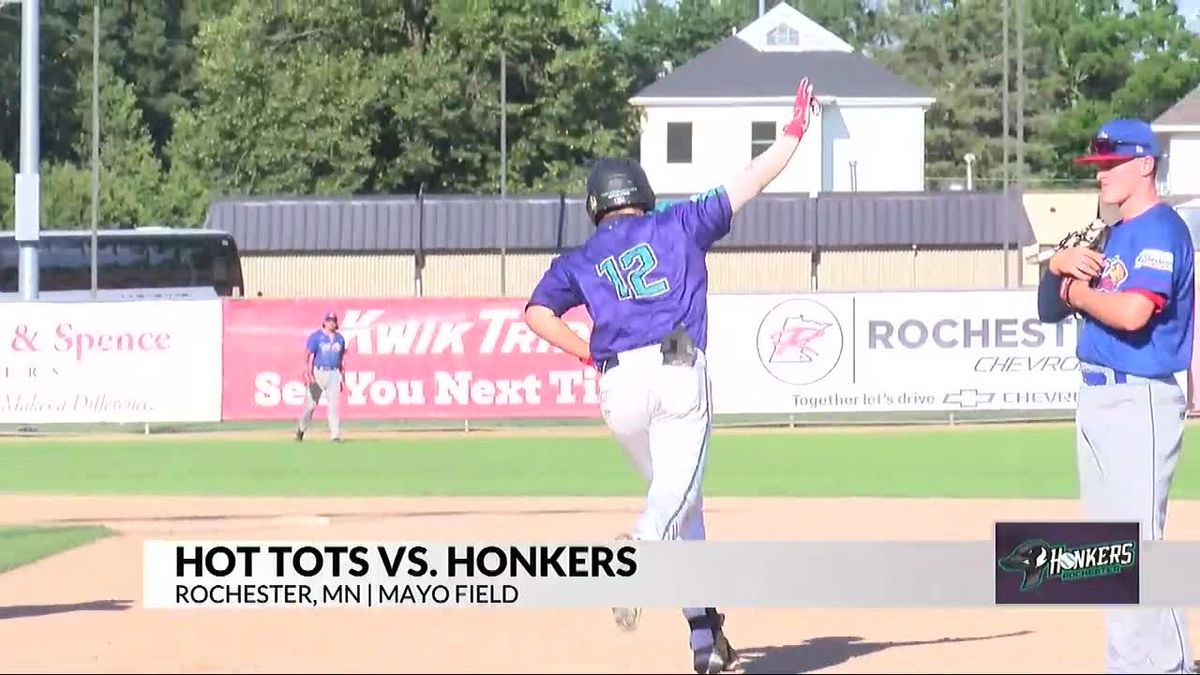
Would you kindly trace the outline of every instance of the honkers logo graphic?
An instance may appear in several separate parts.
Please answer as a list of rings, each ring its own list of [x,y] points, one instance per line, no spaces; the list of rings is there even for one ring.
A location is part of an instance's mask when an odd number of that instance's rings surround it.
[[[1074,548],[1059,544],[1053,545],[1041,539],[1032,539],[1024,542],[1015,548],[1010,554],[999,561],[1000,568],[1008,572],[1023,574],[1021,590],[1026,591],[1041,587],[1048,579],[1058,579],[1063,582],[1072,582],[1101,577],[1116,575],[1135,564],[1137,552],[1136,542],[1131,540],[1090,545]]]

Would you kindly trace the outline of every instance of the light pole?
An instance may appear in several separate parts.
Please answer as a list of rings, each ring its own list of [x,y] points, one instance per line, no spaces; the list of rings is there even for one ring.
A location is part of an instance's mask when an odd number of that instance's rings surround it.
[[[37,300],[38,295],[38,243],[40,228],[40,119],[39,96],[40,73],[38,56],[40,52],[39,38],[40,0],[20,0],[22,9],[21,36],[20,163],[15,182],[15,239],[19,248],[19,291],[23,301]]]
[[[507,181],[507,89],[506,85],[507,73],[506,51],[503,46],[500,53],[501,140],[501,160],[500,183],[501,209],[501,240],[500,263],[500,293],[503,298],[506,293],[506,265],[508,228]]]
[[[91,222],[92,231],[91,238],[91,290],[92,300],[96,299],[98,291],[98,218],[99,196],[99,128],[100,121],[99,108],[99,38],[100,18],[99,0],[93,0],[93,41],[92,112],[92,189]]]
[[[966,191],[973,191],[973,165],[976,160],[976,156],[972,153],[969,152],[964,155],[964,160],[966,164]]]
[[[1002,12],[1003,52],[1002,63],[1003,81],[1002,104],[1002,122],[1003,128],[1002,135],[1003,157],[1002,188],[1003,197],[1001,210],[1005,240],[1003,246],[1003,261],[1004,287],[1008,289],[1009,283],[1010,269],[1008,239],[1008,231],[1010,214],[1008,201],[1009,189],[1010,124],[1009,117],[1010,110],[1009,75],[1010,62],[1009,43],[1009,34],[1010,0],[1003,0]]]

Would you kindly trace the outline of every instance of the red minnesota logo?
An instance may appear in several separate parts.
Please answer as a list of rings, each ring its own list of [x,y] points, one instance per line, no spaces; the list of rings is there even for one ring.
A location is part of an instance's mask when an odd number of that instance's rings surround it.
[[[807,385],[824,379],[839,364],[844,346],[845,337],[839,316],[822,302],[807,298],[793,298],[779,303],[767,311],[760,323],[755,339],[759,361],[767,372],[779,381],[792,385]],[[849,303],[839,305],[839,310],[850,314]]]
[[[785,319],[782,329],[769,335],[775,348],[768,360],[773,363],[811,363],[819,353],[812,346],[812,342],[824,335],[833,324],[807,319],[802,315]]]

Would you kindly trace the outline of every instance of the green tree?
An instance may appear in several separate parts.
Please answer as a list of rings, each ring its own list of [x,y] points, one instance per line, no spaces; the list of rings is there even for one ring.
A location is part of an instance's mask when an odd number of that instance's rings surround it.
[[[15,171],[9,163],[0,156],[0,229],[10,230],[15,228]]]
[[[1076,167],[1070,160],[1085,150],[1088,141],[1102,123],[1114,117],[1137,117],[1151,121],[1200,83],[1200,37],[1188,30],[1175,2],[1140,0],[1127,13],[1120,2],[1095,0],[1083,3],[1056,2],[1034,3],[1030,29],[1036,36],[1036,43],[1057,56],[1047,78],[1054,83],[1049,98],[1056,102],[1053,121],[1044,132],[1053,150],[1050,163],[1040,169],[1042,174],[1059,178],[1088,178],[1092,173],[1087,167]]]
[[[319,3],[245,1],[236,3],[229,14],[209,21],[195,41],[199,55],[197,78],[199,88],[195,108],[180,110],[168,155],[172,160],[188,163],[179,174],[197,177],[215,191],[239,193],[344,194],[360,190],[373,163],[370,105],[378,89],[377,74],[367,52],[352,46],[354,25],[346,26],[330,20],[331,12],[347,18],[362,13],[348,0]],[[192,208],[176,206],[174,211],[195,213]]]
[[[625,154],[635,121],[627,100],[631,79],[616,54],[615,38],[607,33],[606,3],[589,0],[477,0],[461,3],[434,4],[432,11],[433,28],[466,63],[475,64],[476,77],[493,100],[499,95],[498,77],[501,51],[506,55],[507,73],[508,182],[513,191],[577,190],[590,160],[600,155]],[[499,116],[493,117],[485,137],[498,146]],[[491,167],[488,178],[492,191],[499,187],[498,171]]]
[[[91,177],[89,172],[70,163],[51,161],[42,164],[40,177],[41,185],[41,229],[46,230],[70,230],[90,228],[91,216]]]
[[[74,110],[75,86],[79,68],[73,57],[73,47],[78,38],[76,27],[82,14],[91,12],[91,0],[58,0],[52,3],[44,2],[39,37],[41,50],[40,69],[40,148],[42,157],[75,162],[74,144],[81,127]],[[0,9],[0,131],[0,155],[14,166],[18,164],[20,136],[20,50],[21,10],[19,4],[8,4]]]
[[[378,71],[382,86],[371,108],[377,134],[373,142],[374,164],[365,189],[377,192],[414,192],[423,184],[431,191],[492,192],[495,188],[493,167],[499,162],[499,103],[495,78],[479,71],[454,51],[443,37],[434,35],[422,45],[398,50],[380,58]]]
[[[109,227],[130,227],[158,222],[162,206],[160,193],[161,167],[153,151],[153,142],[142,117],[134,87],[106,66],[102,65],[100,72],[99,106],[101,118],[99,140],[100,187],[99,224]],[[79,117],[84,120],[84,127],[78,140],[76,155],[89,158],[80,164],[89,175],[92,140],[91,94],[92,78],[89,72],[81,76],[77,106]],[[89,186],[89,215],[84,224],[90,224],[90,190]]]
[[[139,112],[146,123],[157,155],[171,136],[172,115],[177,109],[188,104],[194,95],[194,50],[192,42],[199,27],[198,2],[179,0],[110,2],[101,2],[100,29],[100,62],[133,87]],[[91,3],[87,3],[86,10],[78,17],[77,36],[70,55],[82,79],[92,69],[93,19]],[[81,118],[81,125],[87,125],[87,115]]]
[[[1010,92],[1010,176],[1016,174],[1019,75],[1024,75],[1024,175],[1035,180],[1086,184],[1090,177],[1089,169],[1072,164],[1101,123],[1115,116],[1137,116],[1151,121],[1200,82],[1200,37],[1187,30],[1174,2],[1141,0],[1127,13],[1119,0],[1025,0],[1023,74],[1017,71],[1015,34],[1018,16],[1011,16],[1009,80]],[[986,188],[996,187],[1003,170],[1003,55],[1001,3],[931,3],[901,3],[883,19],[895,33],[899,47],[876,55],[899,75],[933,89],[938,100],[927,116],[927,173],[934,177],[960,175],[962,154],[972,152],[980,159],[977,168]]]
[[[937,100],[926,115],[926,172],[932,182],[955,178],[963,174],[962,156],[969,151],[977,157],[976,177],[986,187],[999,178],[1003,170],[1002,82],[1003,77],[1001,32],[994,29],[1002,20],[1000,3],[968,2],[915,11],[911,8],[894,9],[889,17],[899,43],[899,48],[878,53],[877,58],[899,76],[933,91]]]
[[[742,0],[679,0],[673,3],[666,3],[661,0],[646,0],[633,10],[615,16],[615,28],[619,36],[616,47],[622,66],[633,75],[629,94],[633,95],[656,80],[663,72],[664,63],[673,66],[682,65],[747,25],[755,16],[751,9],[751,4]]]

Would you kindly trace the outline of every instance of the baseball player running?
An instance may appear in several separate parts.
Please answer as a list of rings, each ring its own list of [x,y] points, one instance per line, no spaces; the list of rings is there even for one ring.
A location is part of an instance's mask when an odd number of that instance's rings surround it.
[[[1059,278],[1060,298],[1083,318],[1076,348],[1083,379],[1077,402],[1077,457],[1081,494],[1086,516],[1094,520],[1140,520],[1143,540],[1162,540],[1171,483],[1180,452],[1186,412],[1186,397],[1173,375],[1190,367],[1193,339],[1194,287],[1193,244],[1186,224],[1170,206],[1160,201],[1155,188],[1155,171],[1161,151],[1149,125],[1141,120],[1118,119],[1103,125],[1092,142],[1090,154],[1075,161],[1096,166],[1101,200],[1119,206],[1120,218],[1112,227],[1102,253],[1080,246],[1058,251],[1049,262],[1049,271]],[[1114,610],[1107,617],[1107,672],[1186,673],[1193,669],[1184,612],[1172,609]]]
[[[296,441],[302,441],[322,393],[326,394],[328,405],[328,418],[332,442],[340,442],[339,395],[344,383],[345,338],[338,332],[338,316],[332,311],[326,313],[322,327],[308,336],[306,343],[306,363],[304,375],[307,391],[305,408],[299,422],[295,437]]]
[[[587,180],[586,208],[597,229],[583,245],[556,258],[532,292],[524,317],[530,329],[553,345],[599,370],[601,415],[632,463],[649,484],[644,508],[631,535],[638,540],[704,540],[705,534],[701,488],[707,459],[712,409],[705,354],[707,333],[707,251],[730,231],[733,215],[758,194],[787,166],[819,107],[807,79],[802,80],[795,98],[792,118],[783,128],[783,136],[726,184],[671,206],[656,209],[656,196],[642,168],[632,160],[602,159],[595,164]],[[734,666],[736,655],[723,632],[724,616],[711,608],[685,608],[696,673],[716,673]],[[590,345],[577,336],[559,317],[582,303],[594,321]],[[615,608],[617,623],[627,630],[635,628],[641,609]]]

